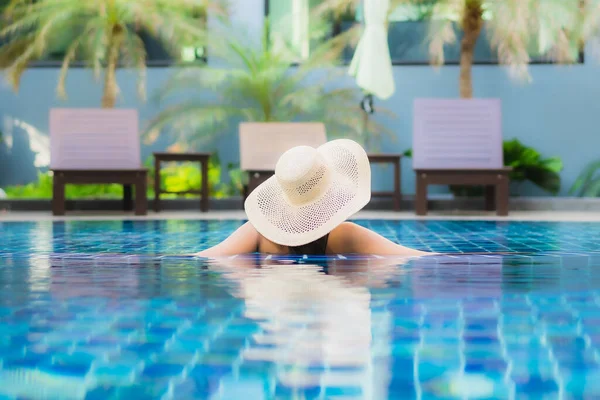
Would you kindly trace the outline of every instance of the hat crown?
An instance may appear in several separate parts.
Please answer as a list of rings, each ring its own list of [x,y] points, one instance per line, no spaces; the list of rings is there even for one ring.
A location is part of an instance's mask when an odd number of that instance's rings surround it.
[[[275,173],[276,178],[283,191],[286,198],[291,204],[300,205],[309,203],[321,197],[329,187],[330,175],[330,171],[329,166],[321,154],[314,148],[307,146],[299,146],[289,150],[281,156],[276,166]]]

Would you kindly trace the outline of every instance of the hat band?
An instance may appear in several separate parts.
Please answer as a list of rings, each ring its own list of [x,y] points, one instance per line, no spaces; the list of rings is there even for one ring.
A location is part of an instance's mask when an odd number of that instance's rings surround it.
[[[301,183],[296,184],[292,187],[289,186],[284,188],[283,193],[288,203],[295,206],[302,206],[318,200],[326,193],[329,188],[332,178],[332,172],[330,167],[324,162],[306,179]]]

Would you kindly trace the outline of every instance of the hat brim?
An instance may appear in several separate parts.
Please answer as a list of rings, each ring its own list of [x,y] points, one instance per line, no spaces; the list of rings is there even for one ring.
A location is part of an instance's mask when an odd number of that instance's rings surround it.
[[[314,241],[328,234],[336,227],[363,208],[371,199],[371,171],[367,154],[361,146],[352,140],[340,139],[326,143],[317,149],[331,168],[331,178],[328,187],[320,197],[307,204],[297,206],[289,203],[275,176],[268,179],[255,189],[245,201],[245,210],[250,222],[262,236],[277,244],[287,246],[301,246]]]

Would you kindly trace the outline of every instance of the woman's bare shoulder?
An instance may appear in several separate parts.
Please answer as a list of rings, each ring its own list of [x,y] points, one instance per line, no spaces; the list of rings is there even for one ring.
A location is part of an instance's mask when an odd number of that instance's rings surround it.
[[[353,248],[355,247],[353,243],[356,235],[357,229],[360,226],[351,222],[344,222],[339,225],[330,232],[328,240],[328,250],[332,253],[336,253],[340,254],[352,252]]]
[[[250,222],[246,222],[222,242],[210,248],[195,254],[198,256],[212,257],[233,255],[238,254],[251,253],[255,251],[258,246],[260,238],[260,234],[258,232]]]
[[[331,234],[336,235],[346,235],[355,233],[358,230],[362,229],[366,229],[357,224],[352,222],[346,221],[337,226],[331,233]]]
[[[353,228],[357,227],[361,226],[353,222],[347,221],[345,221],[336,227],[333,231],[338,230],[342,231],[350,229],[355,229]]]
[[[339,253],[349,253],[372,254],[385,255],[408,256],[416,256],[428,254],[424,252],[404,247],[394,242],[367,228],[351,222],[344,222],[334,229],[330,235],[330,248],[332,252]]]

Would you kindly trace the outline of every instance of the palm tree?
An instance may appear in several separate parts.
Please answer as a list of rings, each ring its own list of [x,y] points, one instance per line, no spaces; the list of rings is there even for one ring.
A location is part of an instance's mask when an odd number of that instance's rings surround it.
[[[499,63],[507,66],[512,77],[530,80],[528,65],[533,54],[561,63],[571,63],[578,59],[581,41],[592,34],[600,19],[597,0],[391,0],[390,14],[399,7],[405,7],[408,13],[424,7],[423,11],[430,20],[430,30],[428,39],[431,62],[435,65],[441,65],[445,62],[444,47],[457,41],[456,27],[462,30],[463,35],[460,43],[460,97],[471,98],[473,94],[472,71],[475,47],[485,25],[492,48],[497,54]],[[326,0],[320,7],[321,14],[327,10],[343,10],[350,5],[357,5],[360,0]]]
[[[532,55],[537,55],[559,63],[572,63],[578,60],[582,36],[580,28],[584,20],[584,15],[581,0],[437,0],[431,17],[430,44],[430,54],[433,64],[438,65],[444,64],[444,46],[456,41],[455,27],[457,23],[463,33],[460,45],[460,97],[465,98],[473,97],[472,70],[475,47],[485,24],[492,48],[497,54],[499,63],[507,66],[511,76],[521,79],[530,80],[529,65]]]
[[[172,94],[182,95],[185,91],[190,91],[190,100],[170,105],[153,120],[147,130],[151,140],[156,138],[162,127],[170,127],[176,142],[186,146],[194,146],[225,130],[230,123],[241,120],[250,122],[305,121],[319,121],[325,124],[329,135],[359,138],[362,133],[362,116],[359,106],[360,92],[354,87],[348,87],[339,79],[346,70],[334,67],[350,37],[356,37],[356,31],[351,30],[331,40],[326,40],[311,51],[308,58],[295,65],[293,50],[277,38],[270,39],[268,23],[264,26],[261,43],[248,43],[245,39],[247,35],[226,34],[222,36],[223,43],[218,45],[220,66],[211,66],[184,69],[174,76],[156,96],[162,101],[167,101]],[[370,122],[369,133],[376,135],[388,131],[376,122]]]
[[[32,61],[46,59],[58,43],[65,44],[65,49],[56,92],[62,98],[66,97],[65,80],[70,65],[76,61],[82,61],[92,68],[97,79],[104,71],[104,82],[102,106],[108,108],[114,107],[119,91],[116,76],[116,67],[133,68],[138,71],[138,91],[141,98],[145,98],[146,51],[141,35],[145,33],[155,38],[175,56],[180,55],[182,46],[193,44],[200,47],[208,42],[205,14],[210,13],[222,16],[226,15],[225,5],[219,0],[11,0],[3,14],[4,28],[0,30],[0,37],[4,43],[0,48],[0,68],[5,69],[5,74],[12,87],[17,91],[23,73]]]

